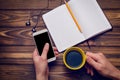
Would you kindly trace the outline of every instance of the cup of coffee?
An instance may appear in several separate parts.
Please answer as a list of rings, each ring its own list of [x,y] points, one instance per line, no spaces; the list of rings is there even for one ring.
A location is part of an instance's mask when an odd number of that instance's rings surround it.
[[[77,47],[72,47],[68,49],[64,52],[63,57],[63,61],[66,67],[72,70],[77,70],[83,67],[86,61],[86,56],[84,52],[81,48]]]

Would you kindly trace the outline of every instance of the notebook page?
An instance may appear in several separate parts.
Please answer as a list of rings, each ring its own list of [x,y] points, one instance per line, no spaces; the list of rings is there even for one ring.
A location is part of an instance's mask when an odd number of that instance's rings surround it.
[[[97,0],[73,0],[69,1],[69,4],[75,16],[78,21],[80,26],[81,26],[81,29],[86,39],[87,39],[100,33],[110,29],[112,28],[110,24],[106,18],[103,12],[96,1]]]
[[[84,36],[80,33],[76,26],[76,25],[71,17],[71,16],[67,9],[65,5],[62,5],[49,12],[43,15],[43,19],[50,33],[57,48],[59,52],[60,52],[74,45],[78,44],[78,43],[83,41],[85,40]]]

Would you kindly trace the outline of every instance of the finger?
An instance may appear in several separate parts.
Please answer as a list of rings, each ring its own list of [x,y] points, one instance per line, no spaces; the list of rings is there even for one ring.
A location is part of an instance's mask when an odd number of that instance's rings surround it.
[[[53,47],[54,53],[57,54],[58,54],[58,51],[56,47]]]
[[[89,65],[87,63],[85,66],[86,70],[87,68],[87,72],[89,75]]]
[[[55,51],[57,51],[59,50],[55,47],[53,47],[54,52]]]
[[[89,66],[87,66],[87,73],[91,75],[91,67]]]
[[[35,49],[33,53],[33,58],[36,56],[38,56],[38,52],[36,48]]]
[[[97,61],[99,59],[98,54],[93,53],[91,52],[87,52],[86,55],[92,58]]]
[[[36,64],[37,65],[39,61],[39,57],[40,57],[38,54],[38,52],[36,48],[33,53],[33,60],[36,68]]]
[[[92,66],[91,66],[88,64],[86,64],[85,67],[87,69],[87,73],[91,75],[92,77],[94,75]]]
[[[91,69],[87,68],[87,72],[89,75],[90,71],[90,70]]]
[[[92,70],[91,72],[91,76],[94,76],[94,74]]]
[[[106,58],[103,53],[96,53],[98,54],[100,58]]]
[[[90,66],[90,73],[92,77],[94,75],[93,70],[92,66],[91,68]]]
[[[87,55],[87,60],[88,64],[89,64],[95,68],[96,69],[98,65],[99,67],[99,65],[95,60],[88,56]]]
[[[58,49],[55,47],[53,47],[54,53],[57,58],[59,54],[58,52]]]
[[[49,50],[49,43],[46,43],[44,46],[43,51],[41,55],[42,58],[47,59],[47,54]]]
[[[59,53],[55,51],[54,53],[57,58],[59,55]]]
[[[55,55],[56,55],[60,54],[56,51],[54,51]]]

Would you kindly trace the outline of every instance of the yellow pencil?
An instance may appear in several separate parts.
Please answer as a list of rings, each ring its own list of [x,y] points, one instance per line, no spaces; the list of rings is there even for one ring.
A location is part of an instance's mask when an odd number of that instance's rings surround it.
[[[70,7],[66,1],[67,0],[64,0],[66,6],[72,17],[76,25],[80,31],[81,32],[82,32],[80,26],[77,21]]]

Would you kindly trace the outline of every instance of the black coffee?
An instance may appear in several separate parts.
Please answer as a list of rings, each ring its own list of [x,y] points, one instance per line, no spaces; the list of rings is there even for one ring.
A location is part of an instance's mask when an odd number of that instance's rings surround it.
[[[77,51],[74,50],[69,52],[68,53],[66,56],[66,63],[70,66],[75,68],[76,67],[80,66],[80,65],[82,62],[82,55]]]

